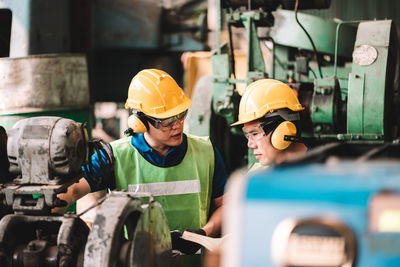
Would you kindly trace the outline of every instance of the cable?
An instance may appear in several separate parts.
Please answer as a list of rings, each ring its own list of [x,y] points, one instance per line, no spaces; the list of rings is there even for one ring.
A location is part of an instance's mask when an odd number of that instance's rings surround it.
[[[383,145],[370,150],[366,153],[362,155],[355,160],[355,162],[361,162],[366,161],[370,159],[374,156],[382,152],[391,146],[389,145],[391,144],[385,144]]]
[[[310,68],[310,70],[313,74],[314,78],[317,78],[317,76],[313,69]]]
[[[77,217],[81,217],[82,215],[86,213],[90,210],[97,206],[101,205],[107,197],[107,196],[108,195],[104,196],[98,200],[93,204],[78,214],[77,213]]]
[[[321,78],[323,78],[320,61],[318,55],[317,56],[317,51],[313,41],[311,37],[306,30],[299,21],[298,18],[297,14],[298,8],[298,1],[300,0],[296,0],[294,12],[295,12],[295,19],[299,26],[300,26],[307,36],[313,48],[314,54],[316,58],[319,72]]]
[[[228,27],[229,41],[229,51],[232,70],[231,69],[234,78],[236,79],[235,66],[235,61],[234,54],[233,43],[232,30],[231,26],[232,27],[231,23],[228,23]]]
[[[99,139],[96,139],[89,141],[88,145],[89,149],[89,158],[87,163],[82,166],[86,175],[85,177],[92,183],[97,186],[102,183],[104,177],[110,174],[110,171],[113,171],[114,157],[111,148],[105,143]],[[96,175],[93,166],[92,158],[91,156],[96,153],[99,158],[100,169],[99,167],[100,173],[99,171]]]

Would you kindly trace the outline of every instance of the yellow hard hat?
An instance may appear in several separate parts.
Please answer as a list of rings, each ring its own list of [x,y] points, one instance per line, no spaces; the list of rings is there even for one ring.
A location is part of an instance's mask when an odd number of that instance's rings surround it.
[[[238,125],[253,121],[262,117],[268,113],[280,109],[287,108],[293,111],[300,111],[304,109],[292,89],[284,83],[280,81],[272,79],[262,79],[250,84],[247,88],[240,101],[239,110],[239,120],[231,125],[232,126]]]
[[[130,83],[127,100],[125,104],[125,108],[131,108],[154,118],[163,119],[171,117],[183,112],[191,106],[191,100],[186,96],[184,92],[170,75],[163,71],[156,69],[145,69],[136,74]]]

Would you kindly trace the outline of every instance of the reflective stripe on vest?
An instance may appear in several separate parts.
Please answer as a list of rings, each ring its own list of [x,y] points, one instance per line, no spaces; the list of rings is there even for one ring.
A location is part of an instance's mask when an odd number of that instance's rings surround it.
[[[131,138],[126,138],[120,139],[111,143],[115,159],[115,167],[116,187],[119,191],[123,189],[140,193],[151,193],[154,197],[162,206],[166,214],[169,224],[171,230],[183,230],[186,228],[201,228],[206,224],[208,216],[210,204],[212,187],[212,180],[214,172],[214,151],[211,143],[208,137],[198,137],[187,135],[188,148],[182,162],[175,166],[169,167],[159,167],[152,164],[145,159],[131,144]]]
[[[185,181],[165,182],[150,183],[144,184],[128,184],[128,191],[138,193],[149,193],[153,196],[163,196],[174,195],[185,194],[200,193],[201,189],[200,180],[189,180]]]

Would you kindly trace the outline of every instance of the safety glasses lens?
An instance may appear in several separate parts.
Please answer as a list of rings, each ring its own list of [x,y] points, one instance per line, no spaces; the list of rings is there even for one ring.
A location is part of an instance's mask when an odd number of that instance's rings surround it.
[[[261,129],[258,131],[245,132],[244,134],[247,140],[253,141],[257,141],[261,139],[261,138],[265,136],[265,135]]]
[[[170,117],[172,118],[168,118],[166,119],[160,120],[159,124],[163,127],[167,127],[172,124],[175,120],[175,117]]]
[[[156,120],[158,124],[159,125],[165,128],[170,126],[177,120],[179,120],[181,122],[185,119],[187,112],[187,110],[177,115],[166,119],[160,120]]]

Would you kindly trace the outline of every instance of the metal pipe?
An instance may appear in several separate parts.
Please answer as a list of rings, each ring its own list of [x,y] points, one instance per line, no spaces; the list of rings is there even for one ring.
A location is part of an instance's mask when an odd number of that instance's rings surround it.
[[[217,0],[217,20],[216,37],[216,42],[217,54],[220,55],[221,53],[220,37],[221,33],[222,21],[222,11],[221,0]]]
[[[280,5],[283,9],[290,10],[294,10],[294,4],[293,0],[222,0],[222,7],[230,7],[236,9],[236,8],[245,7],[249,10],[256,10],[260,8],[266,11],[275,11]],[[331,0],[303,0],[299,2],[298,10],[313,9],[325,9],[330,8]]]
[[[229,43],[229,50],[231,66],[231,70],[234,78],[236,78],[235,65],[234,51],[233,44],[232,27],[231,29],[232,25],[229,23],[228,24]]]
[[[263,45],[269,49],[267,45],[266,46],[265,41],[271,41],[272,45],[272,60],[271,58],[272,64],[272,71],[271,69],[272,76],[269,78],[275,78],[275,59],[275,42],[273,38],[269,36],[265,37],[267,38],[260,38],[260,40],[264,40]],[[282,67],[283,69],[283,66]]]

